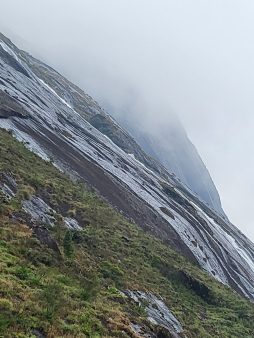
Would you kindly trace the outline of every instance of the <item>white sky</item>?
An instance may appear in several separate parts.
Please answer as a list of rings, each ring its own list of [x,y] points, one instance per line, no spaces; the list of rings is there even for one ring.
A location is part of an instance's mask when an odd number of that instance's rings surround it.
[[[142,97],[151,108],[148,112],[144,108],[144,119],[167,119],[173,111],[179,115],[191,139],[198,149],[211,174],[220,193],[223,205],[230,219],[254,241],[254,224],[252,215],[254,182],[254,51],[254,0],[81,0],[0,0],[0,30],[20,46],[54,67],[101,101],[108,101],[116,105],[129,100],[133,91]]]

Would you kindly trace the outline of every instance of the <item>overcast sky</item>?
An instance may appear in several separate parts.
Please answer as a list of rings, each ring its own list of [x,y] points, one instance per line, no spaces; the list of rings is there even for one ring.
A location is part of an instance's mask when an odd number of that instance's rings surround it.
[[[221,195],[223,206],[230,219],[254,241],[253,203],[254,185],[254,65],[254,0],[248,0],[63,0],[0,0],[0,30],[11,38],[20,46],[54,67],[102,102],[107,101],[117,104],[135,93],[144,99],[147,105],[155,106],[160,103],[160,109],[154,114],[153,108],[146,112],[148,119],[166,119],[174,112],[180,117],[191,139],[196,146],[210,172]]]

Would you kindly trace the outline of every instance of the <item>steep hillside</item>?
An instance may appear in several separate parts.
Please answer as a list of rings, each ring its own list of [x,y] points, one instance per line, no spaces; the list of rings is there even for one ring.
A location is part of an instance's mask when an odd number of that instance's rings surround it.
[[[148,133],[143,123],[137,119],[129,112],[121,115],[121,120],[122,124],[134,137],[137,142],[108,115],[92,98],[55,71],[55,70],[22,51],[21,53],[35,74],[53,88],[59,96],[63,98],[69,104],[82,116],[97,129],[110,138],[113,142],[127,153],[132,154],[142,163],[152,170],[162,175],[169,175],[165,171],[164,166],[171,173],[177,177],[204,201],[222,215],[224,214],[221,204],[219,195],[214,184],[197,151],[188,138],[183,128],[177,119],[173,120],[167,125],[163,124],[157,132],[153,133]],[[108,109],[111,114],[119,118],[119,112],[115,112],[114,109]]]
[[[209,277],[209,275],[161,242],[143,231],[114,210],[80,182],[74,183],[59,171],[49,162],[44,161],[26,149],[24,145],[15,140],[10,134],[0,129],[0,187],[1,191],[0,228],[0,336],[7,338],[19,337],[128,337],[219,338],[253,338],[254,324],[251,319],[254,315],[254,306],[229,288]]]
[[[128,110],[122,109],[117,110],[111,107],[107,108],[125,129],[126,128],[145,152],[162,164],[169,172],[174,174],[181,182],[189,187],[203,201],[223,216],[225,216],[221,203],[219,194],[211,177],[208,171],[199,155],[197,150],[188,137],[183,127],[177,117],[171,114],[170,119],[161,121],[154,118],[152,127],[140,118],[139,111],[132,112],[130,107]],[[154,116],[159,113],[155,109]],[[143,116],[141,111],[140,115]]]
[[[42,64],[16,48],[8,39],[1,37],[0,46],[0,126],[10,131],[30,149],[42,157],[54,163],[57,167],[93,187],[100,195],[125,216],[163,241],[169,246],[200,266],[218,281],[233,288],[242,295],[254,299],[254,245],[237,229],[225,219],[206,205],[190,190],[179,182],[160,165],[144,153],[131,137],[118,126],[98,105],[95,101],[49,67]],[[124,144],[128,147],[135,147],[136,153],[141,153],[148,162],[146,166],[132,154],[126,152],[116,144],[125,134]],[[100,131],[108,128],[111,130],[115,143]],[[98,121],[98,116],[100,121],[107,121],[107,125]],[[27,209],[35,208],[28,204]],[[36,200],[32,204],[42,203]],[[71,226],[75,227],[75,221]]]

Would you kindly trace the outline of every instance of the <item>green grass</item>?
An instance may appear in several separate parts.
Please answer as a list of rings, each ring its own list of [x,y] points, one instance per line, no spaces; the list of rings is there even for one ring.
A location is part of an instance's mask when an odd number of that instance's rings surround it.
[[[219,283],[158,240],[129,222],[98,197],[79,182],[74,183],[50,164],[41,160],[5,131],[0,131],[0,172],[11,173],[18,183],[18,191],[15,198],[7,203],[1,195],[0,220],[0,337],[35,337],[33,329],[43,332],[49,337],[135,337],[128,328],[131,320],[146,324],[146,314],[143,308],[138,307],[122,297],[118,290],[131,289],[146,290],[162,296],[166,303],[183,325],[187,338],[247,338],[254,337],[254,305],[242,298],[233,291]],[[28,198],[33,194],[40,196],[56,210],[57,214],[56,226],[52,228],[46,225],[52,237],[57,242],[61,255],[38,240],[21,209],[21,199]],[[74,216],[84,227],[83,231],[70,233],[63,225],[63,216]],[[201,286],[201,293],[191,287],[186,278],[190,278]]]

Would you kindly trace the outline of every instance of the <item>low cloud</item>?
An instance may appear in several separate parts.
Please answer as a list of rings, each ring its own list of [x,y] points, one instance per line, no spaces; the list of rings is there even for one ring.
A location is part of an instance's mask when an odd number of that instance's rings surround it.
[[[127,107],[133,112],[133,116],[150,128],[169,119],[177,113],[211,173],[222,197],[223,206],[231,219],[247,234],[254,240],[252,213],[252,197],[254,162],[252,156],[253,152],[254,98],[253,94],[254,72],[253,22],[254,4],[251,0],[200,1],[176,0],[140,0],[136,1],[118,0],[75,0],[71,2],[66,0],[10,0],[1,5],[1,30],[13,39],[20,46],[51,65],[72,80],[102,103],[111,106],[120,113]]]

